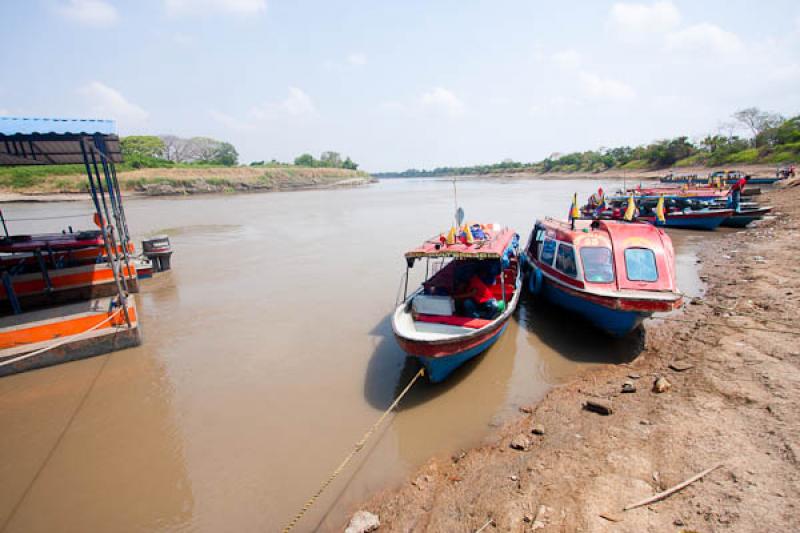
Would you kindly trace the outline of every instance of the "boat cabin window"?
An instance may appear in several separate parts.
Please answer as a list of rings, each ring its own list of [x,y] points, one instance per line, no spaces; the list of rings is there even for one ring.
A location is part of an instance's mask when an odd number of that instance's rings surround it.
[[[542,247],[540,259],[541,262],[551,267],[555,256],[556,245],[556,241],[552,239],[545,239]]]
[[[539,256],[539,250],[544,239],[545,232],[544,228],[537,225],[534,229],[530,241],[529,239],[528,251],[531,256],[535,258]]]
[[[560,243],[558,249],[556,260],[556,269],[569,276],[573,277],[577,277],[577,270],[574,250],[572,246],[564,243]]]
[[[584,277],[586,281],[596,283],[608,283],[613,282],[614,278],[612,255],[611,249],[604,247],[582,247],[580,251],[584,273]]]
[[[645,248],[627,248],[624,253],[628,280],[633,281],[637,281],[654,282],[658,280],[658,273],[655,258],[653,251]]]

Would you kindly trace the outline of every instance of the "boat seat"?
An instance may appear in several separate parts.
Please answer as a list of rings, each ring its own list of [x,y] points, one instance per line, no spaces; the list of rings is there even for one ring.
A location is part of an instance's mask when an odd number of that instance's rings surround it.
[[[484,319],[458,316],[440,316],[421,314],[415,315],[415,320],[419,322],[435,323],[475,329],[479,329],[491,323],[493,321]]]

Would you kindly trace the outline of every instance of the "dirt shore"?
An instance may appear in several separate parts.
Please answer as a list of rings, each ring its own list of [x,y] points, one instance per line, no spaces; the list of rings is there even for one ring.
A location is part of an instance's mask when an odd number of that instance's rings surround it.
[[[628,170],[618,169],[611,169],[600,172],[588,172],[584,171],[568,172],[549,172],[539,173],[524,171],[475,176],[479,178],[493,177],[498,178],[526,178],[556,180],[575,179],[594,179],[598,180],[609,179],[650,180],[656,180],[671,172],[675,174],[695,174],[700,177],[704,177],[718,170],[739,170],[753,176],[764,177],[774,177],[776,170],[776,165],[731,165],[723,167],[707,167],[703,166],[683,167],[676,167],[665,169],[652,170],[644,169],[632,169]]]
[[[522,407],[520,417],[489,437],[484,446],[449,457],[434,458],[401,486],[379,494],[361,507],[380,516],[380,531],[473,532],[486,525],[485,531],[635,532],[800,531],[800,348],[797,318],[800,307],[800,187],[788,187],[770,192],[765,199],[776,207],[776,217],[745,231],[734,232],[710,244],[701,252],[701,274],[708,284],[705,296],[688,304],[683,312],[665,320],[648,320],[643,351],[633,362],[603,367],[551,392],[537,405]],[[716,464],[722,465],[697,482],[661,501],[624,512],[623,508],[671,487]],[[611,402],[614,412],[607,417],[585,410],[582,405],[591,398]],[[652,388],[658,376],[671,382],[670,390],[657,394]],[[620,392],[625,381],[631,381],[637,389],[633,394]],[[527,445],[523,452],[510,447],[515,438]]]

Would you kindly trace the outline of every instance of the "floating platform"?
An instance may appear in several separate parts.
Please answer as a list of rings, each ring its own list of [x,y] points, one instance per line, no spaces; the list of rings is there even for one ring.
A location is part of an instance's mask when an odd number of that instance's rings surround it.
[[[130,323],[129,327],[122,308],[118,305],[115,297],[100,298],[37,310],[0,318],[0,377],[26,371],[103,354],[139,345],[141,340],[134,297],[128,296],[126,308]]]

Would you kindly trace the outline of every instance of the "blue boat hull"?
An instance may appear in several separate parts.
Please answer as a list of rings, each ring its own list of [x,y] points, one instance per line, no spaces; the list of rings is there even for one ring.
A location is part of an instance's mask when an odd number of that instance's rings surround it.
[[[667,216],[666,221],[663,223],[650,219],[645,219],[646,221],[659,227],[664,227],[690,229],[713,230],[720,226],[728,217],[726,216],[694,218],[684,217],[673,217]]]
[[[477,345],[464,351],[441,357],[434,357],[416,356],[419,361],[424,365],[427,376],[430,382],[437,383],[443,381],[455,370],[467,361],[475,357],[485,351],[497,341],[507,327],[508,323],[507,320],[493,335],[480,344]]]
[[[546,279],[542,285],[541,294],[548,300],[556,305],[581,315],[591,322],[598,328],[615,337],[623,337],[638,327],[649,314],[632,311],[615,310],[592,302],[559,288],[557,284]]]

